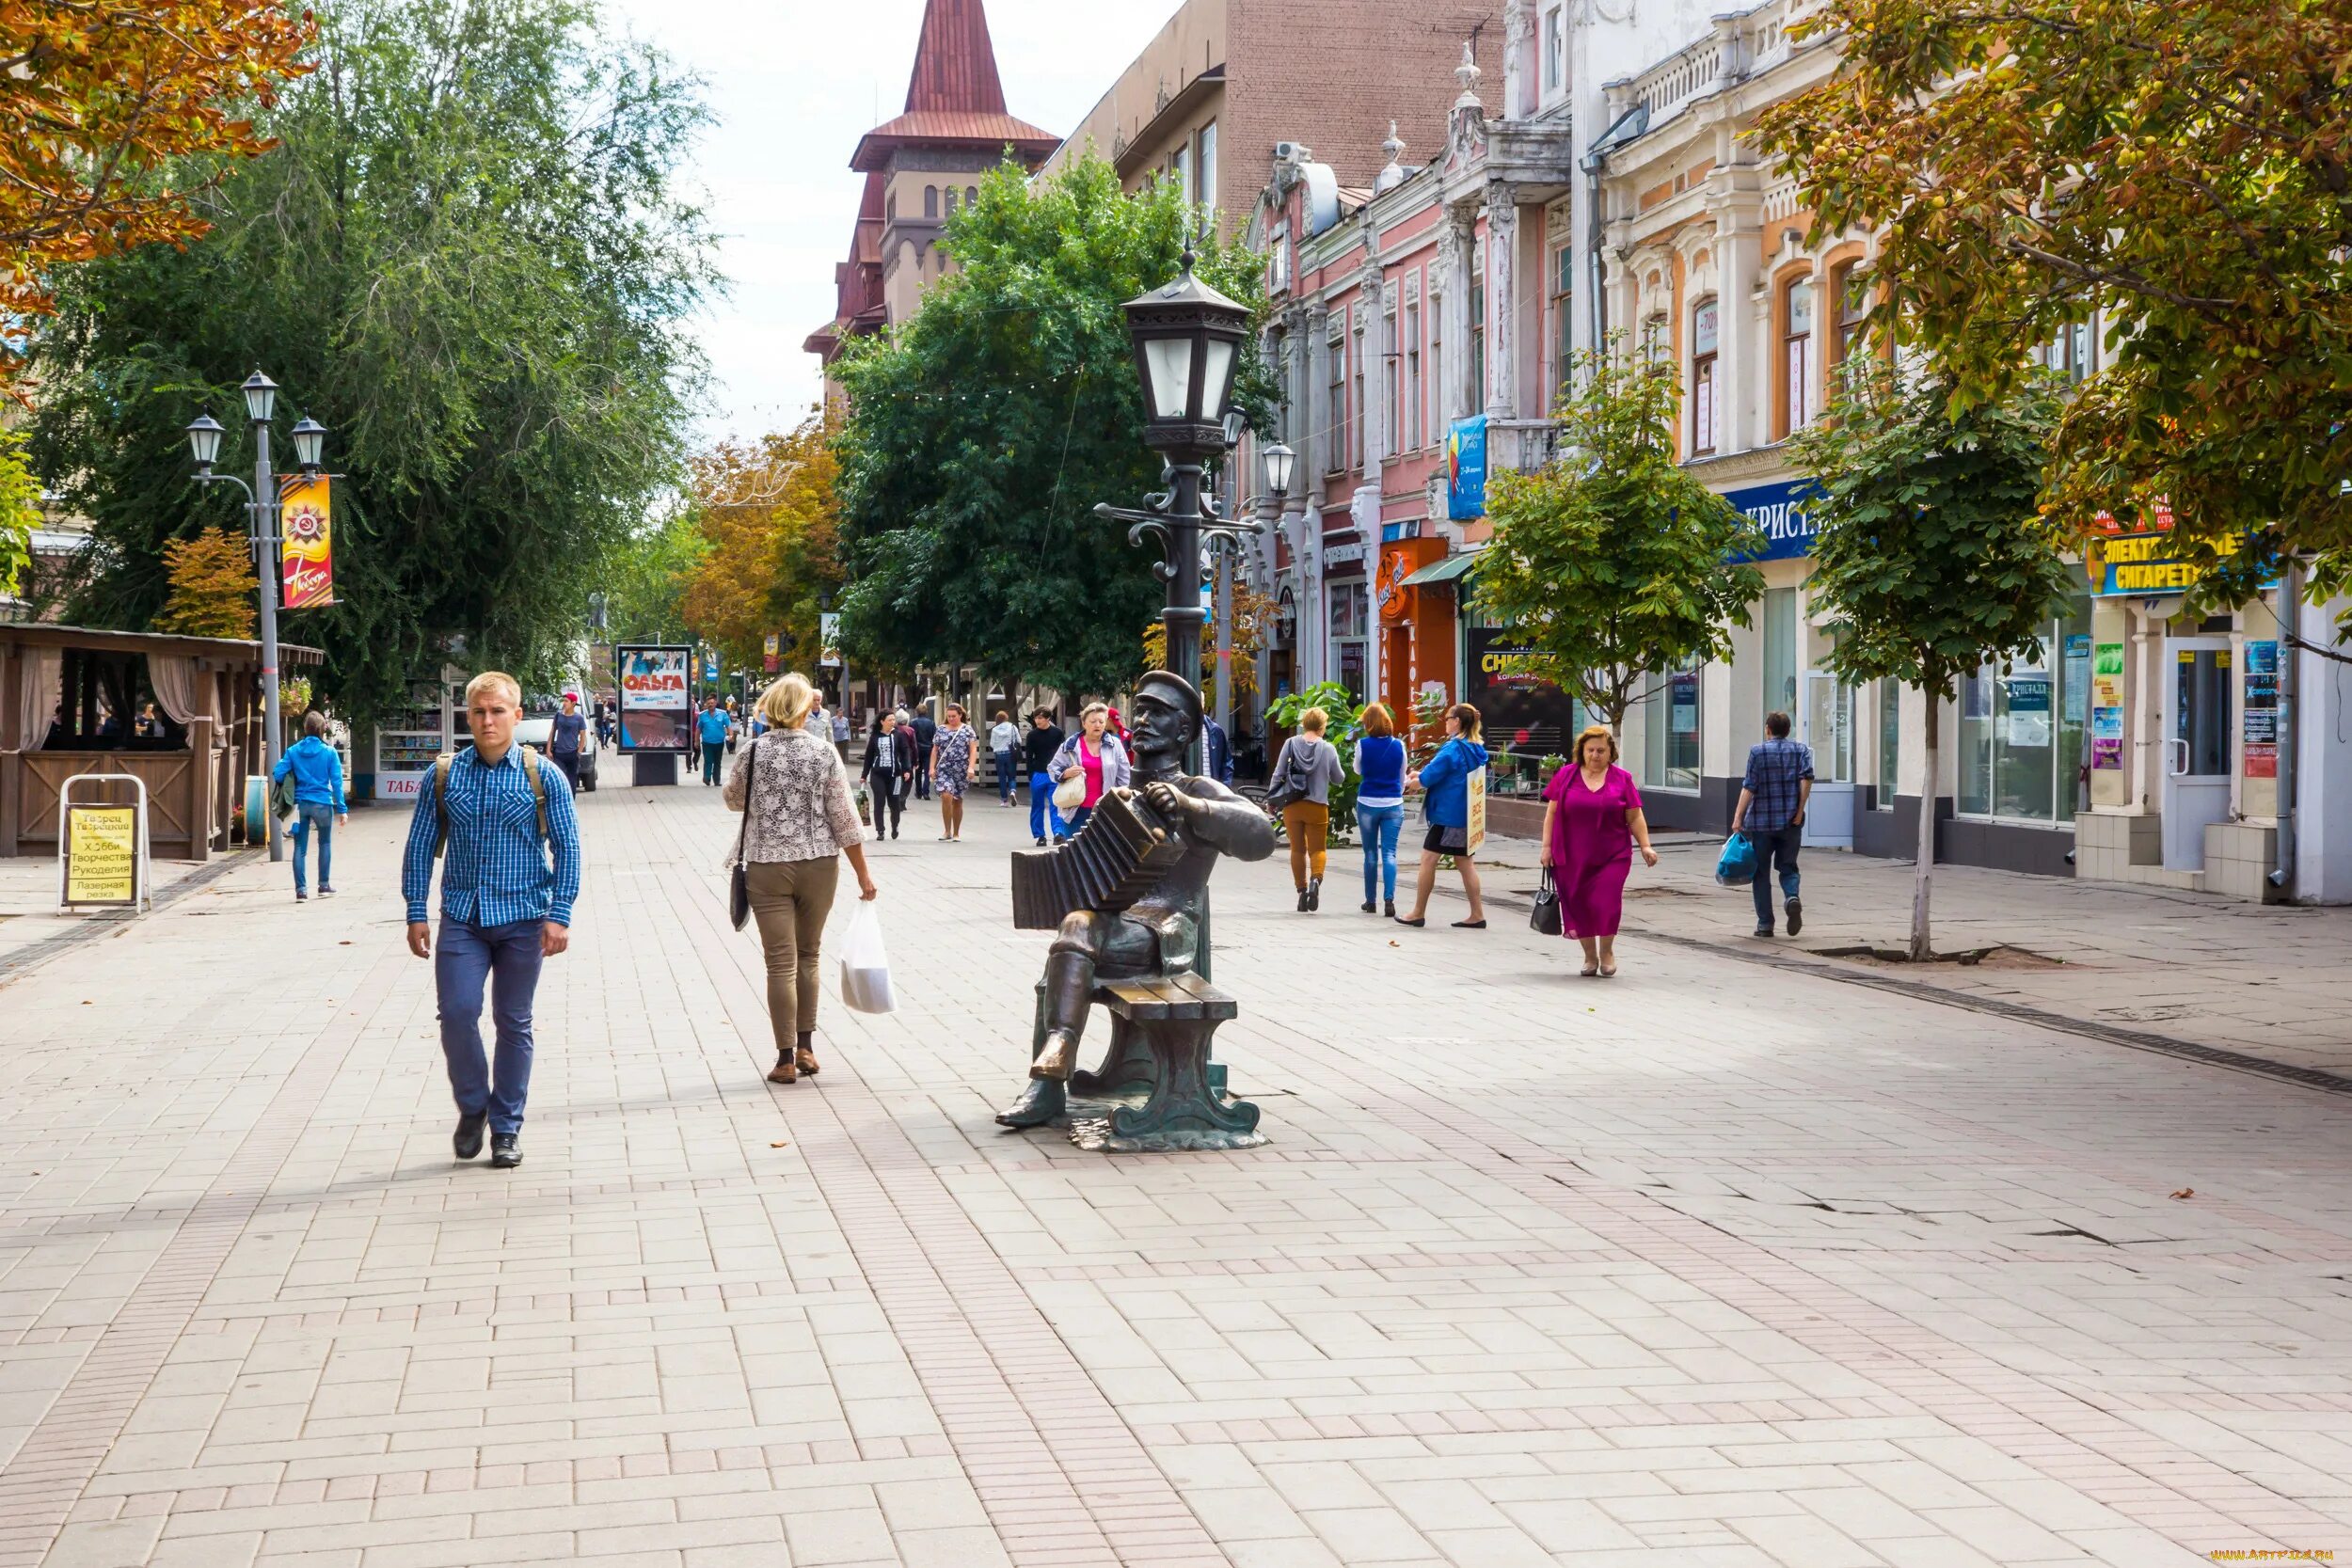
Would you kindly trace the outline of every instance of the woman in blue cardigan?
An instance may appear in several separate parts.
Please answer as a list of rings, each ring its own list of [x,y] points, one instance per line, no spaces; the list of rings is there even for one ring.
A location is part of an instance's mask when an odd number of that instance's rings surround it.
[[[1481,739],[1481,716],[1474,706],[1463,702],[1447,710],[1445,721],[1449,738],[1428,763],[1406,778],[1406,790],[1427,792],[1425,815],[1429,823],[1416,880],[1413,910],[1410,917],[1399,917],[1399,924],[1422,927],[1441,856],[1452,855],[1460,872],[1470,909],[1470,918],[1454,923],[1458,928],[1486,928],[1482,889],[1468,841],[1470,780],[1488,768],[1489,756]]]

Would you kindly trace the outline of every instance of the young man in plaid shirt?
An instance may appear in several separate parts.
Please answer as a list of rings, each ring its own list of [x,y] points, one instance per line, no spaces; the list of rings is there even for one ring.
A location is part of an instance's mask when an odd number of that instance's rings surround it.
[[[573,800],[563,770],[526,755],[513,741],[522,705],[518,682],[501,672],[478,674],[467,687],[467,718],[474,744],[428,775],[413,816],[402,865],[408,942],[416,957],[433,958],[443,1051],[460,1117],[453,1141],[457,1159],[470,1159],[481,1151],[485,1120],[491,1135],[493,1167],[513,1168],[522,1163],[518,1141],[533,1053],[532,1005],[543,959],[565,951],[580,880],[580,846]],[[446,829],[438,957],[426,918],[432,867]],[[486,981],[496,1025],[496,1060],[486,1059],[480,1026]]]
[[[1797,936],[1802,928],[1798,855],[1806,805],[1816,778],[1809,747],[1789,738],[1791,723],[1788,714],[1776,711],[1766,716],[1767,739],[1752,747],[1731,828],[1734,832],[1745,832],[1756,848],[1752,886],[1756,915],[1756,936],[1769,938],[1775,934],[1769,875],[1776,861],[1786,907],[1788,935]]]

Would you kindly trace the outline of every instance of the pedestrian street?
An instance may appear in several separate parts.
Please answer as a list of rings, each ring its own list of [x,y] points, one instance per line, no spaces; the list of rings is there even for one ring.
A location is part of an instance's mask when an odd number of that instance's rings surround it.
[[[1356,912],[1354,849],[1335,847],[1323,913],[1297,914],[1282,859],[1223,867],[1215,885],[1216,982],[1241,1005],[1215,1046],[1271,1141],[1242,1153],[1103,1155],[993,1121],[1022,1086],[1044,934],[1010,928],[1006,855],[1027,845],[1026,816],[975,794],[961,845],[917,802],[898,841],[869,846],[899,1010],[873,1018],[839,1006],[831,954],[854,895],[834,905],[815,1077],[774,1085],[758,942],[727,927],[722,859],[735,828],[716,790],[606,788],[578,801],[587,864],[570,950],[545,966],[522,1168],[455,1164],[429,967],[405,950],[396,875],[405,813],[361,811],[337,842],[337,897],[294,904],[284,869],[251,856],[135,922],[43,952],[0,985],[0,1565],[151,1568],[1054,1564],[1637,1568],[2166,1568],[2265,1550],[2352,1551],[2352,1153],[2340,1096],[1626,932],[1613,981],[1576,979],[1573,946],[1525,928],[1526,872],[1492,871],[1493,928],[1460,932],[1443,896],[1420,932]]]

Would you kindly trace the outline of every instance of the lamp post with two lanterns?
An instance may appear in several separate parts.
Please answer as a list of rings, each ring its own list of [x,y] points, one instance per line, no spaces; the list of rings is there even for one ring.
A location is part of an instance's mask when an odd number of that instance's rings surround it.
[[[260,625],[262,646],[263,709],[266,767],[273,772],[282,753],[277,620],[282,506],[271,463],[269,440],[278,386],[258,369],[241,387],[255,438],[255,479],[249,487],[238,476],[213,472],[227,430],[208,414],[201,414],[185,428],[199,483],[231,482],[246,494],[249,542],[255,556],[260,593]],[[291,431],[301,472],[314,476],[320,470],[326,429],[306,415]],[[283,859],[282,833],[276,812],[267,810],[269,856],[274,863]]]

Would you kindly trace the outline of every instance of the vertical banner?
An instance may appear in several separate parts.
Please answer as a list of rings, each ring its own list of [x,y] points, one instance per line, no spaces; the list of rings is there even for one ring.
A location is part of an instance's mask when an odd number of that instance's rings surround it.
[[[1475,521],[1485,515],[1487,464],[1487,416],[1481,414],[1453,420],[1447,439],[1448,513],[1450,520]]]
[[[841,668],[842,660],[839,639],[840,616],[837,612],[820,612],[820,648],[819,666],[823,668]]]
[[[763,642],[763,658],[764,672],[768,673],[777,673],[781,663],[781,635],[774,633],[765,635]]]
[[[2248,779],[2277,779],[2279,767],[2279,642],[2267,640],[2247,641],[2242,716],[2243,776]]]
[[[331,506],[328,476],[289,475],[281,481],[281,518],[282,607],[288,610],[327,607],[335,604],[331,552]]]

